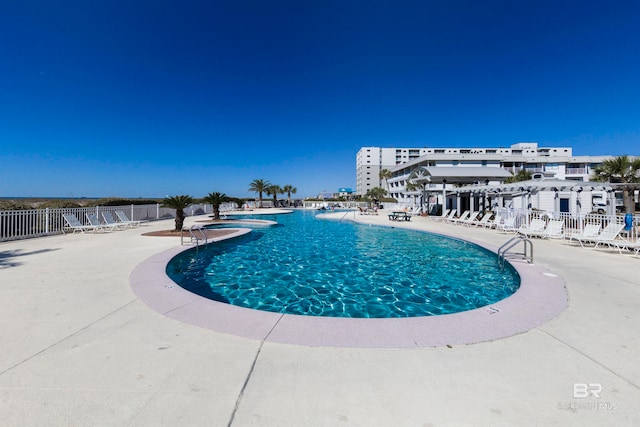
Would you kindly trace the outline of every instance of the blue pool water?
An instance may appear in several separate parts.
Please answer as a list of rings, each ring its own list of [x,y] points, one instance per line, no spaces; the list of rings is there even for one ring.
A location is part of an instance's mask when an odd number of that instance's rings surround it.
[[[476,245],[464,241],[424,232],[360,225],[351,222],[315,219],[316,211],[297,211],[291,214],[259,218],[277,221],[278,225],[257,228],[245,236],[186,251],[174,258],[167,267],[167,274],[183,288],[207,298],[244,307],[275,312],[304,315],[361,318],[384,318],[426,316],[454,313],[482,307],[506,298],[517,290],[521,279],[509,264],[503,269],[499,268],[496,255]]]

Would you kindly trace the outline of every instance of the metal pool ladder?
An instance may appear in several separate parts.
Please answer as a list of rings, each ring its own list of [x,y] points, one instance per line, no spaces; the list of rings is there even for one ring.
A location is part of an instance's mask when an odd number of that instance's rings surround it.
[[[519,244],[522,243],[523,245],[523,252],[514,252],[509,255],[513,256],[518,256],[529,263],[533,263],[533,245],[531,240],[526,237],[521,235],[517,235],[512,238],[501,246],[498,250],[498,261],[500,268],[503,268],[508,253]]]
[[[349,214],[353,212],[355,218],[355,211],[351,211],[349,210],[340,218],[339,222],[343,221],[346,217]]]
[[[204,240],[205,245],[208,243],[207,238],[206,231],[201,227],[197,225],[192,225],[191,227],[186,229],[184,227],[181,233],[181,247],[183,244],[184,231],[188,231],[190,235],[190,241],[192,244],[195,240],[196,246],[199,246],[200,240]],[[200,236],[196,235],[196,231],[200,231]]]

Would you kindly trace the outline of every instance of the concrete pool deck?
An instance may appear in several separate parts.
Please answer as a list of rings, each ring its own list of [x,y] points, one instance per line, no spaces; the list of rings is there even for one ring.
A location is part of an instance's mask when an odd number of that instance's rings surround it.
[[[521,278],[521,285],[514,295],[481,308],[448,315],[396,318],[365,319],[291,315],[239,307],[207,299],[194,294],[175,284],[166,274],[166,267],[175,256],[188,248],[178,247],[164,251],[145,260],[134,269],[130,277],[130,284],[137,297],[159,313],[177,320],[220,332],[267,342],[313,346],[380,348],[406,348],[470,344],[502,338],[528,331],[558,316],[567,307],[567,297],[564,282],[555,274],[537,265],[516,259],[512,264]],[[344,213],[324,213],[318,218],[344,220]],[[251,230],[241,228],[226,236],[220,236],[217,241],[244,234]],[[476,243],[494,252],[498,250],[481,242]],[[231,225],[250,225],[246,222],[232,221]]]
[[[172,228],[170,219],[139,228],[101,234],[69,235],[0,243],[0,346],[0,419],[5,426],[58,425],[142,426],[259,425],[275,426],[322,425],[390,426],[451,425],[640,425],[640,314],[640,259],[608,251],[577,247],[564,241],[534,240],[535,264],[558,275],[565,283],[570,304],[559,316],[525,333],[477,344],[403,349],[385,348],[315,347],[250,339],[198,327],[159,314],[138,298],[130,287],[130,275],[143,261],[179,246],[179,238],[140,236],[145,232]],[[510,237],[495,231],[451,225],[416,216],[410,223],[393,223],[397,227],[409,227],[461,236],[496,248]],[[377,216],[351,214],[358,221],[390,225],[384,212]]]

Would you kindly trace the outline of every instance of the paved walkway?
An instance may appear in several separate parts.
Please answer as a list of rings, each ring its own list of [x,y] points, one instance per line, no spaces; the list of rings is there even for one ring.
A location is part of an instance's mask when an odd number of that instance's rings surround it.
[[[640,275],[640,259],[605,251],[574,247],[563,241],[534,241],[535,263],[559,275],[565,281],[570,306],[556,318],[528,332],[503,339],[475,344],[406,349],[318,347],[265,342],[199,328],[157,313],[134,295],[128,276],[142,261],[179,245],[179,238],[140,236],[144,232],[172,228],[173,221],[162,221],[145,227],[103,234],[57,236],[0,244],[0,425],[5,426],[227,426],[269,426],[332,425],[370,426],[485,425],[598,425],[625,426],[640,425]],[[444,224],[418,217],[407,223],[390,223],[384,213],[377,216],[352,215],[356,220],[460,235],[497,247],[509,238],[494,231]]]

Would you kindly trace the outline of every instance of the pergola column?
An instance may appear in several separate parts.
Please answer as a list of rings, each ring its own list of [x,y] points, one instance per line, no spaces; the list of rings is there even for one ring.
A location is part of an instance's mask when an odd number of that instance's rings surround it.
[[[608,190],[607,193],[608,198],[607,209],[607,214],[612,216],[616,214],[616,205],[615,192],[612,190]]]
[[[442,196],[443,200],[442,203],[442,207],[443,213],[446,208],[447,208],[446,203],[446,180],[443,180],[442,183]]]

